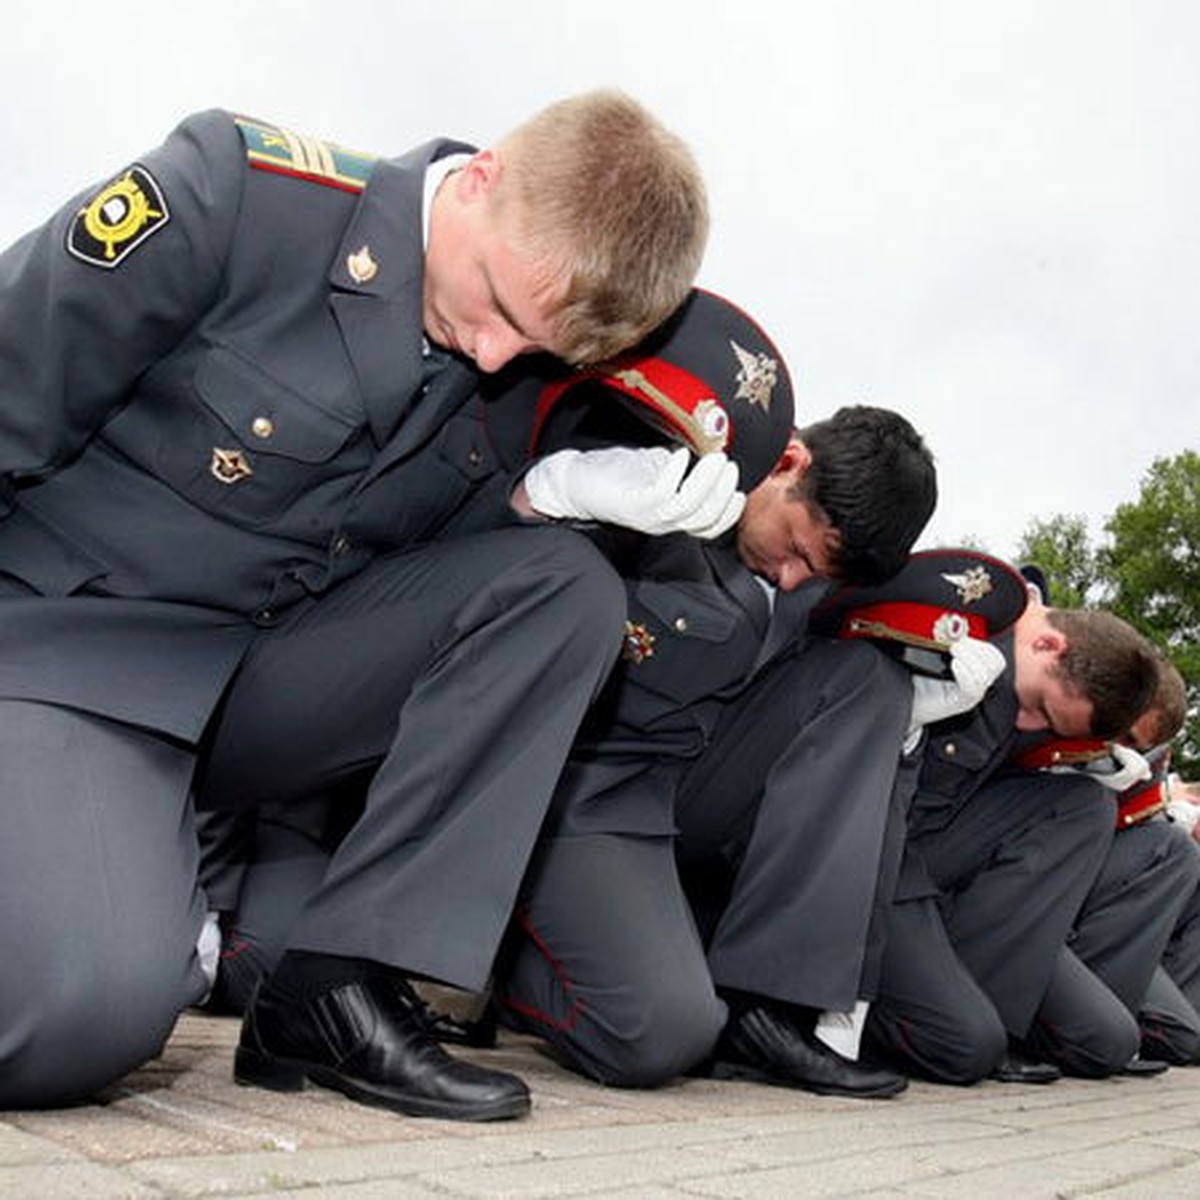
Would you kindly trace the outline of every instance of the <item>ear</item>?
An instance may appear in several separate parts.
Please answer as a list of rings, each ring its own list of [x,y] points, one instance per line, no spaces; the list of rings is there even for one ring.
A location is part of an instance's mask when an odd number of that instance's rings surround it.
[[[1046,626],[1032,641],[1031,646],[1035,651],[1048,654],[1055,659],[1061,657],[1068,647],[1067,638],[1060,632],[1051,626]]]
[[[456,187],[460,200],[467,203],[486,197],[495,187],[502,172],[501,160],[496,150],[488,149],[474,154],[457,174]]]
[[[811,464],[812,456],[808,448],[800,439],[793,437],[789,441],[771,470],[771,475],[793,475],[797,480],[801,477]]]

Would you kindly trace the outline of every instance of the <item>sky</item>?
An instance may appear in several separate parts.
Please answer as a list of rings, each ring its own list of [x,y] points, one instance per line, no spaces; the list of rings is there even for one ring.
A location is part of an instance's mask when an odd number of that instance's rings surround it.
[[[597,86],[616,86],[637,97],[692,147],[706,176],[712,215],[711,237],[698,282],[729,297],[761,321],[792,368],[801,424],[857,402],[900,410],[922,433],[939,462],[940,502],[922,546],[972,544],[1010,558],[1030,521],[1060,513],[1084,516],[1095,539],[1117,505],[1134,500],[1152,460],[1195,447],[1200,416],[1200,5],[1182,0],[616,0],[590,6],[558,0],[287,0],[212,0],[115,8],[70,0],[6,7],[0,50],[0,119],[9,167],[0,194],[0,246],[38,224],[71,195],[128,164],[194,109],[222,106],[384,156],[441,134],[485,145],[548,101]]]

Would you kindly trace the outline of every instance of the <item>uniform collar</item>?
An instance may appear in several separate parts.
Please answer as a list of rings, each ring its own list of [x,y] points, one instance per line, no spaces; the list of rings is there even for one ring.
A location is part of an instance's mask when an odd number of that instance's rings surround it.
[[[377,162],[330,267],[331,303],[354,367],[375,440],[382,445],[390,436],[422,382],[422,306],[424,251],[422,236],[422,210],[425,175],[430,163],[451,154],[471,153],[471,146],[441,139],[424,144],[401,157]]]

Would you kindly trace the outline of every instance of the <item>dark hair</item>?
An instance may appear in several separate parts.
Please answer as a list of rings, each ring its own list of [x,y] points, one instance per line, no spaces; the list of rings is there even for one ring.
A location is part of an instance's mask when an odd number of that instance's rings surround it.
[[[1055,673],[1071,687],[1093,703],[1090,734],[1099,738],[1111,738],[1125,734],[1153,701],[1160,682],[1159,654],[1152,644],[1123,620],[1108,612],[1097,610],[1052,608],[1047,611],[1047,621],[1066,638],[1067,647],[1055,668]]]
[[[931,453],[909,422],[894,411],[862,405],[842,407],[832,417],[798,430],[798,435],[812,455],[811,463],[789,495],[805,503],[816,518],[828,520],[838,535],[830,567],[843,582],[862,585],[880,584],[895,575],[905,563],[912,546],[932,514],[937,500],[936,471]]]
[[[1178,734],[1185,724],[1187,716],[1187,701],[1186,684],[1179,671],[1160,651],[1157,656],[1158,680],[1155,692],[1143,716],[1150,718],[1153,730],[1150,741],[1152,747],[1168,742]]]

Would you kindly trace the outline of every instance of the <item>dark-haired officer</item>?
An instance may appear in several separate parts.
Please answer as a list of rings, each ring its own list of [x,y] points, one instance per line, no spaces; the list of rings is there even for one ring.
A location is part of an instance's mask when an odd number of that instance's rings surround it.
[[[1010,629],[995,639],[1005,666],[976,709],[932,724],[921,757],[900,878],[892,904],[884,910],[884,950],[877,997],[864,1028],[867,1049],[918,1074],[947,1082],[970,1083],[996,1071],[1001,1078],[1038,1082],[1058,1072],[1009,1054],[1009,1041],[1025,1037],[1052,976],[1058,955],[1107,849],[1113,826],[1111,793],[1088,779],[1048,780],[1004,770],[1020,735],[1051,729],[1061,736],[1109,736],[1127,727],[1146,703],[1157,681],[1156,657],[1148,643],[1123,622],[1107,613],[1051,609],[1031,598]],[[987,573],[991,587],[1002,585],[1024,603],[1025,583],[1009,566],[994,562]]]
[[[1200,861],[1194,841],[1168,817],[1166,779],[1170,758],[1170,742],[1186,720],[1186,690],[1181,675],[1164,657],[1159,662],[1159,686],[1149,707],[1117,743],[1097,740],[1063,743],[1049,737],[1019,754],[1020,766],[1067,776],[1083,772],[1116,793],[1116,820],[1113,841],[1076,919],[1027,1039],[1029,1050],[1068,1073],[1098,1078],[1115,1073],[1154,1074],[1195,1054],[1197,1023],[1191,1006],[1161,977],[1148,1001],[1155,974],[1170,942],[1178,949],[1200,880]]]
[[[542,1034],[578,1069],[607,1082],[650,1086],[698,1064],[725,1029],[724,1070],[759,1072],[776,1082],[853,1095],[894,1093],[904,1080],[840,1059],[812,1037],[816,1009],[854,1005],[875,884],[873,867],[913,693],[903,672],[871,648],[805,640],[804,618],[826,572],[869,580],[897,570],[934,504],[934,472],[927,450],[905,420],[884,410],[857,407],[794,432],[790,377],[776,348],[748,316],[721,298],[698,292],[666,326],[631,355],[591,372],[524,381],[495,397],[484,416],[493,445],[529,420],[494,419],[511,407],[536,412],[540,450],[613,441],[661,445],[663,430],[696,453],[722,448],[738,465],[750,494],[736,534],[711,547],[682,536],[645,537],[597,527],[592,534],[625,576],[629,607],[622,663],[597,703],[560,783],[551,821],[517,914],[495,989],[509,1020]],[[724,921],[705,952],[673,861],[677,840],[705,880],[720,888]],[[267,904],[240,914],[229,966],[245,964],[237,947],[251,943],[260,962],[282,920]],[[533,478],[529,490],[544,510],[554,511],[556,481]],[[727,872],[737,860],[746,883],[728,903]],[[761,1036],[765,1021],[784,1035],[783,1056]],[[701,886],[691,898],[707,912],[713,908]],[[504,453],[519,460],[529,447],[507,443]],[[809,902],[824,904],[819,922],[806,916]]]
[[[814,1036],[820,1010],[852,1008],[858,998],[888,802],[913,704],[907,673],[873,648],[806,636],[805,617],[830,578],[874,582],[898,570],[935,505],[935,476],[930,454],[906,420],[887,410],[860,406],[792,431],[790,378],[776,348],[750,320],[734,310],[716,321],[672,324],[635,374],[619,369],[572,383],[549,398],[558,417],[577,409],[598,420],[614,410],[596,402],[599,389],[622,395],[632,386],[672,405],[683,396],[707,397],[715,428],[732,430],[726,450],[740,468],[748,499],[733,538],[706,546],[687,538],[605,537],[607,552],[626,580],[629,608],[623,659],[585,723],[563,776],[523,893],[494,986],[502,1021],[545,1038],[567,1064],[607,1084],[651,1087],[708,1062],[714,1073],[850,1096],[891,1096],[906,1086],[903,1077],[843,1058]],[[543,426],[542,446],[557,445],[552,416]]]

